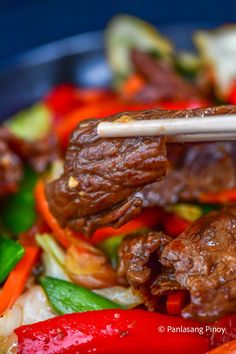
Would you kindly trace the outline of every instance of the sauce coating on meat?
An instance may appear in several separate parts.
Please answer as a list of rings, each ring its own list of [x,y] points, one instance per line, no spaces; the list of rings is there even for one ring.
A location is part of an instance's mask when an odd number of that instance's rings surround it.
[[[149,54],[136,49],[133,49],[131,53],[131,59],[133,64],[135,68],[147,81],[147,83],[141,91],[136,95],[135,99],[138,101],[150,101],[173,100],[180,100],[193,99],[201,97],[200,89],[198,90],[197,86],[186,80],[179,74],[177,72],[175,67],[170,63],[163,59],[158,59]]]
[[[125,238],[119,249],[119,266],[117,274],[119,278],[123,278],[127,280],[130,286],[139,291],[144,296],[145,303],[149,310],[155,310],[158,305],[158,300],[160,296],[170,291],[180,289],[180,286],[175,279],[173,272],[161,265],[160,260],[161,255],[164,249],[173,239],[161,232],[147,232],[149,233],[138,235],[131,235]]]
[[[184,201],[190,201],[198,199],[201,194],[205,192],[217,192],[226,189],[236,188],[236,144],[233,142],[221,142],[215,143],[184,144],[181,146],[168,146],[167,153],[170,164],[165,180],[146,186],[136,195],[141,198],[145,207],[151,207],[157,205],[161,206],[178,202],[179,200]]]
[[[150,232],[146,234],[127,236],[119,248],[119,262],[118,276],[126,279],[131,286],[141,292],[145,299],[145,303],[149,310],[156,310],[159,297],[172,291],[181,289],[190,291],[190,302],[182,311],[182,317],[204,321],[213,321],[227,314],[236,313],[236,207],[232,207],[213,212],[198,219],[181,235],[174,239],[160,232]]]
[[[23,174],[21,162],[17,155],[12,152],[8,147],[6,143],[0,141],[0,197],[4,196],[8,194],[16,192],[18,183],[20,179],[21,179]]]
[[[4,127],[0,127],[0,196],[4,196],[10,193],[16,192],[18,185],[18,183],[23,176],[23,162],[27,162],[36,172],[43,172],[48,167],[49,163],[58,158],[59,154],[57,143],[56,139],[51,134],[42,139],[30,142],[22,139],[13,134],[10,130]]]
[[[59,154],[58,146],[56,138],[51,133],[39,140],[31,141],[24,140],[20,138],[15,135],[8,129],[4,127],[0,127],[0,141],[4,142],[12,152],[14,152],[22,161],[26,161],[35,171],[39,172],[43,172],[48,166],[51,162],[58,158]]]
[[[138,215],[141,209],[145,204],[145,195],[141,193],[135,194],[147,185],[159,181],[165,176],[168,165],[164,138],[156,137],[120,138],[105,139],[99,138],[97,134],[97,126],[101,120],[89,120],[81,123],[73,132],[66,155],[64,173],[60,178],[47,185],[46,192],[50,209],[62,227],[68,226],[83,232],[89,234],[97,228],[109,225],[119,227],[130,219]],[[143,119],[174,118],[178,117],[187,118],[196,116],[200,119],[206,115],[229,114],[234,114],[236,109],[233,105],[201,109],[171,111],[153,110],[123,113],[106,118],[107,121],[114,121],[125,116],[131,119]]]
[[[203,321],[211,321],[231,312],[235,312],[236,306],[236,206],[216,212],[213,212],[199,219],[195,222],[182,234],[167,245],[162,254],[161,259],[161,263],[166,267],[173,269],[175,272],[176,279],[183,288],[189,290],[191,297],[191,303],[184,308],[182,312],[183,317],[192,318]]]
[[[165,143],[165,138],[151,137],[100,139],[97,134],[97,126],[100,120],[83,121],[73,133],[66,156],[64,174],[58,179],[50,183],[46,189],[49,205],[52,212],[62,226],[68,226],[89,234],[97,228],[107,225],[113,225],[118,227],[139,214],[142,206],[141,200],[133,196],[135,192],[147,184],[161,179],[165,176],[167,168],[167,161]],[[129,117],[136,119],[151,119],[153,115],[152,111],[128,113]],[[125,115],[120,113],[107,119],[115,120]]]
[[[156,205],[164,205],[178,202],[179,200],[186,201],[196,200],[203,192],[215,192],[236,187],[236,142],[218,142],[216,143],[180,144],[168,144],[167,149],[167,153],[169,165],[166,177],[158,183],[154,183],[145,187],[137,193],[137,197],[141,198],[145,207],[150,207]],[[203,115],[232,114],[236,114],[236,106],[220,106],[208,109],[181,111],[185,112],[186,116],[190,117],[196,114],[199,118]],[[173,117],[178,116],[175,110]]]

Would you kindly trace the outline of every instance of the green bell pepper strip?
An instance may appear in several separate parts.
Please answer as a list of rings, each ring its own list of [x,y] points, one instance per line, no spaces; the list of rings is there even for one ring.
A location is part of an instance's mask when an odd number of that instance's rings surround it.
[[[106,254],[109,259],[110,263],[111,263],[113,268],[116,269],[118,264],[118,251],[120,245],[121,245],[123,238],[129,234],[125,233],[122,233],[124,234],[117,235],[106,239],[100,243],[98,245],[99,248]],[[137,230],[136,229],[135,234],[142,234],[147,232],[150,230],[147,228],[141,228]]]
[[[122,308],[121,306],[113,302],[98,295],[87,289],[67,281],[50,277],[43,277],[39,280],[48,298],[50,304],[53,310],[58,314],[64,314],[87,311],[107,309],[118,308]]]
[[[38,103],[25,110],[21,111],[14,116],[10,119],[6,121],[5,126],[13,133],[18,137],[24,139],[28,141],[33,141],[45,137],[48,133],[51,127],[52,121],[50,112],[46,106],[42,103]]]
[[[5,229],[11,233],[18,234],[25,231],[31,227],[34,223],[36,219],[35,205],[34,198],[34,188],[38,178],[38,175],[31,169],[28,166],[25,170],[24,177],[20,183],[18,192],[8,198],[1,213],[2,223]]]
[[[204,215],[210,213],[211,211],[215,211],[220,209],[220,206],[211,204],[199,204],[198,206],[201,208]]]
[[[124,235],[125,234],[121,235],[120,235],[109,238],[99,244],[99,248],[106,254],[109,259],[112,266],[115,270],[117,268],[118,260],[118,249],[122,242]]]
[[[185,203],[177,203],[167,207],[167,211],[172,212],[178,216],[188,221],[193,222],[202,216],[203,212],[201,208],[198,205]]]
[[[24,248],[18,243],[6,237],[0,237],[0,283],[4,282],[7,277],[12,270],[21,259],[23,256],[25,252]]]

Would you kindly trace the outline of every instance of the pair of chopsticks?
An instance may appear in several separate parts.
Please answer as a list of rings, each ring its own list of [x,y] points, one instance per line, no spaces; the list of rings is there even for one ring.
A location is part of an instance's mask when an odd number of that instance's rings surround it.
[[[102,122],[98,125],[97,132],[100,137],[127,137],[150,136],[168,136],[168,142],[187,142],[222,141],[236,141],[236,115],[230,115],[221,115],[187,118],[188,119],[180,118],[168,119],[140,120],[125,120],[119,119],[118,121],[108,122]]]

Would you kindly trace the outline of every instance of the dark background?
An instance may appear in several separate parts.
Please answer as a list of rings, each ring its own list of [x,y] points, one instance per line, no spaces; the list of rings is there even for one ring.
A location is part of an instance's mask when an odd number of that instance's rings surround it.
[[[83,32],[102,29],[110,18],[117,13],[127,13],[139,16],[155,24],[178,23],[190,23],[215,24],[233,22],[236,20],[236,0],[200,0],[196,1],[182,0],[175,1],[171,0],[72,0],[0,0],[0,60],[6,60],[24,51],[41,45],[47,43]]]

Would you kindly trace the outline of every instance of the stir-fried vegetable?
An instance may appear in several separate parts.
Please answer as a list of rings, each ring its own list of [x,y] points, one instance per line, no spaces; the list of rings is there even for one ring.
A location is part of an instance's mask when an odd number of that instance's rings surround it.
[[[102,249],[108,257],[111,264],[112,264],[113,268],[116,268],[118,264],[118,249],[122,242],[126,234],[124,232],[123,234],[111,237],[110,237],[106,239],[98,245],[100,249]],[[136,234],[141,234],[147,232],[148,232],[149,228],[148,227],[144,227],[139,229],[134,229],[133,233],[134,232]]]
[[[216,348],[206,353],[207,354],[235,354],[236,352],[236,340],[234,340],[229,342],[228,342],[219,347]]]
[[[25,110],[20,112],[6,122],[6,126],[17,136],[26,140],[33,141],[45,137],[48,133],[51,127],[51,114],[47,107],[43,103],[39,103]]]
[[[69,247],[66,253],[65,264],[65,268],[70,278],[76,283],[90,289],[108,287],[116,285],[116,276],[115,272],[109,263],[106,257],[102,252],[102,251],[81,240],[77,239],[74,244]]]
[[[124,235],[119,235],[107,239],[100,244],[99,245],[99,246],[105,253],[108,257],[114,269],[115,268],[117,267],[118,259],[118,253],[117,255],[118,249],[123,239]]]
[[[7,337],[12,333],[14,329],[24,324],[29,324],[48,319],[55,316],[50,307],[45,294],[41,286],[37,285],[32,287],[19,297],[15,303],[10,310],[5,313],[4,316],[0,317],[0,337],[2,336]]]
[[[173,47],[169,40],[160,34],[156,29],[146,22],[135,17],[126,15],[119,15],[112,19],[112,20],[108,26],[106,34],[108,57],[109,63],[114,72],[115,76],[122,79],[131,73],[133,69],[130,58],[130,52],[133,47],[144,51],[150,52],[162,57],[169,59],[173,52]]]
[[[34,189],[38,176],[33,170],[28,167],[25,170],[24,177],[19,186],[19,189],[17,193],[9,197],[5,203],[1,211],[1,216],[2,222],[5,228],[9,231],[14,234],[18,234],[25,231],[31,227],[35,222],[36,218],[34,194]]]
[[[190,222],[172,213],[167,213],[164,217],[163,224],[163,228],[164,230],[167,234],[172,236],[175,237],[179,235],[184,231],[185,231],[187,227],[191,224]]]
[[[224,190],[217,192],[207,192],[202,194],[199,199],[202,203],[222,204],[226,204],[235,203],[236,201],[236,189],[227,189],[229,190]]]
[[[210,341],[211,348],[214,348],[220,346],[226,342],[236,339],[236,314],[231,314],[233,315],[228,315],[214,322],[214,326],[217,330],[213,333],[212,333]],[[224,328],[225,332],[223,336],[222,337],[222,332],[218,330],[220,328]]]
[[[25,251],[23,247],[18,243],[8,238],[4,237],[0,237],[0,283],[2,283],[7,277],[12,270],[20,260],[23,256]]]
[[[31,273],[32,269],[35,264],[39,254],[39,249],[35,247],[26,247],[24,256],[12,271],[8,277],[0,293],[0,315],[4,313],[13,305],[24,289],[29,276]]]
[[[178,291],[168,295],[166,304],[167,310],[167,312],[171,315],[180,315],[183,308],[187,301],[188,297],[188,293],[185,291]]]
[[[37,242],[41,247],[44,251],[42,255],[42,260],[44,265],[44,269],[45,275],[61,279],[68,280],[69,280],[69,278],[65,270],[65,253],[53,238],[53,237],[47,234],[42,234],[44,235],[37,235],[36,238]]]
[[[154,207],[152,208],[148,208],[144,209],[140,215],[136,218],[128,222],[122,226],[120,228],[116,229],[112,227],[108,227],[96,230],[92,236],[91,240],[93,244],[99,244],[104,240],[114,236],[117,236],[131,233],[135,233],[139,230],[145,230],[154,228],[161,224],[163,219],[164,213],[162,209],[158,207]]]
[[[99,289],[94,290],[95,293],[104,297],[124,307],[129,309],[134,308],[144,303],[144,299],[140,293],[136,290],[130,287],[126,288],[121,286],[116,286],[114,287]]]
[[[199,50],[200,54],[208,69],[213,80],[216,89],[216,93],[219,98],[225,100],[228,96],[231,88],[236,76],[236,68],[235,64],[236,60],[236,52],[235,48],[236,34],[236,25],[226,26],[213,31],[200,31],[195,34],[195,41]]]
[[[178,71],[186,77],[190,78],[194,77],[198,73],[202,63],[199,57],[191,53],[187,52],[182,52],[178,54],[176,58],[176,67]]]
[[[36,206],[38,210],[47,224],[53,232],[53,234],[60,244],[67,248],[69,246],[69,242],[65,232],[59,225],[56,219],[54,218],[49,209],[47,200],[45,194],[44,186],[44,182],[43,181],[39,181],[36,186],[35,191]]]
[[[178,203],[170,206],[169,206],[167,210],[174,213],[180,217],[183,218],[188,221],[192,222],[196,220],[203,215],[203,211],[202,210],[199,206],[191,204],[183,203]]]
[[[18,354],[30,353],[32,348],[37,348],[38,352],[50,351],[56,354],[63,353],[64,354],[96,352],[100,354],[134,353],[137,354],[149,353],[174,354],[187,354],[190,352],[193,354],[205,354],[209,347],[209,339],[205,336],[198,333],[198,327],[205,328],[202,324],[176,317],[168,316],[156,313],[139,310],[122,310],[116,309],[114,310],[88,311],[90,312],[70,314],[53,318],[43,322],[17,328],[15,332],[18,338]],[[195,330],[190,333],[180,332],[170,332],[167,328],[181,328],[194,328]]]
[[[43,288],[54,311],[59,314],[66,314],[71,313],[105,309],[114,308],[120,308],[121,306],[101,296],[94,293],[87,289],[72,283],[62,280],[50,277],[42,277],[40,281]]]

